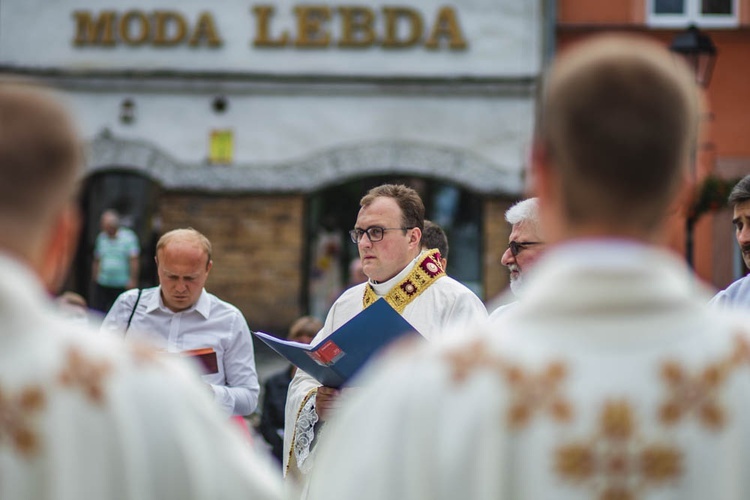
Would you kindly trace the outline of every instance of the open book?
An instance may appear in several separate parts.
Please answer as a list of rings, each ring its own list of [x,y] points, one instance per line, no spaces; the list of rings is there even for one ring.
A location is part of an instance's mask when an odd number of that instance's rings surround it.
[[[410,324],[383,299],[379,299],[314,346],[302,343],[280,339],[262,332],[252,333],[296,366],[316,379],[323,385],[337,388],[347,383],[375,353],[398,338],[410,334],[421,338],[415,328]]]

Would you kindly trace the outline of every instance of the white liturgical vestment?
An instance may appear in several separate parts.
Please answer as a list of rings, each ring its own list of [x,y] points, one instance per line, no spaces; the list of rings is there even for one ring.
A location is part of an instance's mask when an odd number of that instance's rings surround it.
[[[442,275],[408,304],[402,312],[403,317],[421,334],[428,339],[435,339],[453,330],[450,328],[485,322],[488,314],[481,300],[465,286],[446,275]],[[315,411],[315,393],[321,384],[303,371],[298,370],[290,385],[286,407],[284,442],[285,447],[284,460],[284,471],[298,478],[300,472],[306,474],[311,470],[314,457],[310,455],[314,450],[312,446],[317,418]],[[427,254],[423,252],[391,280],[376,284],[363,283],[346,290],[336,301],[329,311],[323,328],[313,340],[313,345],[327,336],[363,310],[363,297],[367,286],[371,286],[377,296],[382,297],[405,279]]]
[[[348,399],[327,426],[309,482],[309,500],[496,500],[599,500],[604,499],[657,500],[750,499],[750,319],[710,309],[707,297],[681,261],[663,251],[631,242],[579,241],[551,249],[530,273],[524,298],[512,310],[469,335],[426,344],[371,365],[363,378],[363,387]]]
[[[281,476],[264,457],[255,455],[245,438],[212,403],[210,391],[187,362],[99,332],[60,316],[34,274],[19,262],[0,254],[0,392],[0,498],[4,500],[204,500],[208,499],[273,500],[281,498]]]

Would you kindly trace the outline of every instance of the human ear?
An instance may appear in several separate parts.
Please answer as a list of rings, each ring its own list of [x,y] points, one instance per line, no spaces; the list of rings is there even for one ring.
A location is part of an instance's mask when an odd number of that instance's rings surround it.
[[[50,236],[45,250],[40,272],[42,281],[49,292],[55,294],[61,289],[67,277],[77,248],[81,225],[81,219],[79,210],[75,202],[69,202],[55,217],[50,230]]]

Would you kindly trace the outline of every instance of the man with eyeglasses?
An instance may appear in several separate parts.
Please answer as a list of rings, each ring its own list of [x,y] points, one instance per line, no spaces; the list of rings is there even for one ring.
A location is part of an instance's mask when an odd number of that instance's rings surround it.
[[[750,175],[746,175],[734,186],[728,198],[728,203],[734,212],[732,222],[735,228],[735,236],[741,252],[742,257],[746,267],[750,267]],[[746,308],[750,307],[750,275],[746,275],[732,283],[729,287],[718,292],[710,301],[711,305],[720,308]]]
[[[538,198],[529,198],[513,205],[505,214],[505,219],[512,227],[508,247],[502,256],[501,263],[508,268],[510,275],[510,290],[516,298],[520,298],[522,294],[525,273],[529,271],[544,251],[545,247],[539,223]],[[508,304],[502,305],[495,309],[490,315],[490,319],[496,318],[516,305],[517,300]]]
[[[421,243],[424,221],[424,204],[415,190],[402,185],[385,184],[371,189],[360,201],[360,209],[354,229],[350,231],[351,240],[357,244],[364,274],[369,278],[367,282],[349,288],[338,298],[329,311],[323,328],[313,341],[314,344],[331,333],[380,298],[384,299],[426,338],[433,339],[445,335],[451,325],[464,325],[486,321],[487,313],[482,301],[465,286],[445,274],[436,249],[422,250]],[[322,386],[314,379],[299,369],[290,386],[286,408],[284,470],[286,475],[304,481],[303,475],[311,470],[316,448],[313,444],[319,427],[315,424],[326,420],[337,410],[339,391]]]

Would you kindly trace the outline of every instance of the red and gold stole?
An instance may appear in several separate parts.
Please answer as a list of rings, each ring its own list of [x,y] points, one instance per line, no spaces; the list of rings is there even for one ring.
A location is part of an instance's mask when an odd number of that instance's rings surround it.
[[[440,261],[440,252],[436,249],[430,249],[424,255],[421,260],[417,263],[409,274],[400,282],[393,287],[384,298],[398,313],[402,314],[406,306],[423,292],[437,280],[445,275],[445,271],[442,267]],[[375,292],[369,282],[365,289],[363,300],[363,308],[366,308],[376,301],[379,297]]]

